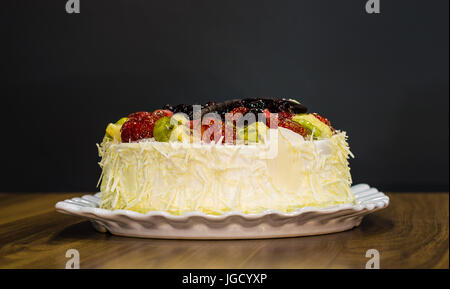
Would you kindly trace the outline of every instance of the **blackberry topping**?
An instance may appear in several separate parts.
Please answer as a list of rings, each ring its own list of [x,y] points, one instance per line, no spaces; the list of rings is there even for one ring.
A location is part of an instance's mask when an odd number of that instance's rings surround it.
[[[216,105],[216,102],[212,101],[210,101],[205,104],[201,106],[203,107],[207,107]]]
[[[166,109],[170,110],[174,113],[184,113],[188,115],[189,117],[189,119],[193,119],[193,105],[189,104],[181,104],[174,106],[167,104],[164,107],[164,109]]]
[[[250,113],[252,113],[256,114],[260,113],[267,107],[266,105],[266,101],[262,100],[263,99],[259,99],[257,100],[252,101],[248,103],[247,103],[246,107],[248,108]]]
[[[174,108],[175,107],[169,104],[167,104],[163,106],[163,109],[165,109],[169,110],[173,112]]]
[[[248,109],[248,113],[253,113],[256,115],[263,112],[267,108],[271,113],[288,112],[294,114],[305,113],[308,109],[303,105],[290,100],[279,98],[275,99],[263,98],[247,98],[243,99],[238,99],[230,100],[219,103],[211,101],[202,105],[201,117],[202,116],[208,113],[216,113],[220,115],[223,121],[225,118],[225,114],[230,112],[234,109],[240,107],[244,107]],[[180,112],[187,114],[192,121],[193,117],[193,105],[181,104],[174,106],[168,104],[163,107],[175,113]]]

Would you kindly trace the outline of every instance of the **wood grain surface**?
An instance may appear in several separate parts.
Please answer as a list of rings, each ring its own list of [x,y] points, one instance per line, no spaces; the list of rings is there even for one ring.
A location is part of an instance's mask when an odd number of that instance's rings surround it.
[[[92,227],[89,221],[75,217],[61,214],[55,211],[54,206],[57,201],[83,195],[74,193],[18,194],[0,193],[0,268],[64,268],[68,260],[65,256],[67,249],[77,249],[80,254],[80,268],[364,268],[367,261],[365,254],[368,249],[377,249],[380,254],[380,268],[449,268],[449,193],[390,193],[391,203],[389,207],[365,217],[360,227],[344,232],[318,236],[276,239],[207,241],[203,240],[163,240],[120,237],[97,232]]]

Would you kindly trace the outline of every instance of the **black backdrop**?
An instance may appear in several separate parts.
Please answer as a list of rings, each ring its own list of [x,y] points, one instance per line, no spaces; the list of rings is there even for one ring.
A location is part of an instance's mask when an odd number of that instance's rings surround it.
[[[101,140],[106,124],[134,111],[155,109],[166,103],[188,103],[251,96],[282,96],[299,99],[313,111],[319,112],[331,119],[335,127],[347,130],[352,150],[357,157],[350,161],[355,182],[366,182],[387,191],[419,191],[448,190],[449,96],[448,0],[381,0],[381,15],[365,14],[365,0],[252,1],[246,0],[167,0],[163,1],[137,0],[81,0],[81,13],[68,15],[65,11],[65,0],[4,0],[1,5],[1,104],[2,109],[1,176],[1,191],[94,191],[100,171],[95,143]]]

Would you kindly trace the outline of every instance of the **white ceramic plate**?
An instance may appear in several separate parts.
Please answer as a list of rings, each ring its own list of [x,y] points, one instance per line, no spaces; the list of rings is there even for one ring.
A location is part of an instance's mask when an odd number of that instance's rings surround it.
[[[245,214],[237,212],[231,212],[221,215],[209,215],[197,212],[193,212],[178,216],[159,211],[151,212],[144,214],[126,210],[109,210],[98,208],[100,200],[99,193],[58,202],[55,207],[58,212],[90,219],[95,229],[101,232],[109,232],[115,235],[150,238],[181,239],[248,239],[289,237],[324,234],[348,230],[359,225],[364,215],[365,215],[389,206],[389,197],[366,184],[360,184],[351,187],[356,199],[356,205],[341,205],[325,208],[305,207],[289,213],[283,213],[273,210],[266,211],[259,214]]]

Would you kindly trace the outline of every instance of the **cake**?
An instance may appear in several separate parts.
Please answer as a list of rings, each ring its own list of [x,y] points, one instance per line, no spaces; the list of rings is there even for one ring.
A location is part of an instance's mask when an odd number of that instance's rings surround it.
[[[255,214],[270,210],[289,212],[305,207],[322,208],[340,204],[353,204],[355,200],[350,188],[352,182],[348,160],[351,155],[345,132],[333,128],[329,120],[316,113],[307,113],[307,108],[295,100],[281,99],[246,98],[217,103],[211,102],[201,105],[168,105],[153,112],[137,112],[108,125],[102,143],[98,146],[102,173],[100,178],[101,208],[112,210],[129,210],[141,213],[160,211],[175,215],[180,215],[191,212],[219,215],[232,211],[248,214]]]

